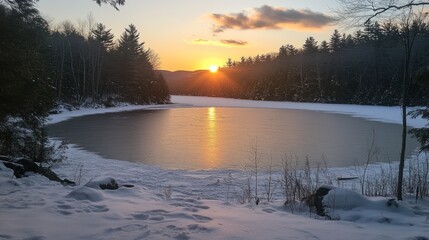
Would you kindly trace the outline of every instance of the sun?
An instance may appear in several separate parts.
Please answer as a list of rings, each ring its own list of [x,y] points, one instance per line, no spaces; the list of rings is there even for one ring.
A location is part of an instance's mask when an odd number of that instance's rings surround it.
[[[218,71],[219,67],[215,65],[211,65],[209,68],[210,72],[215,73]]]

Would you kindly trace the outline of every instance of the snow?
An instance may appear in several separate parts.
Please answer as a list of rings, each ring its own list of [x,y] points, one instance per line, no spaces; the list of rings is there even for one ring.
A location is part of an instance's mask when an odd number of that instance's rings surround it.
[[[330,191],[326,200],[330,212],[335,220],[326,220],[316,216],[303,205],[293,209],[289,206],[284,206],[282,198],[278,195],[272,203],[262,201],[260,205],[248,204],[241,205],[232,200],[228,200],[227,193],[229,186],[225,180],[229,175],[238,180],[244,173],[240,171],[206,170],[197,171],[169,170],[134,163],[103,158],[71,145],[66,151],[67,160],[51,167],[60,177],[79,182],[79,186],[64,186],[38,175],[31,175],[27,178],[13,179],[11,171],[0,164],[0,239],[350,239],[429,239],[429,201],[424,199],[415,204],[412,199],[387,206],[388,198],[370,198],[364,197],[351,190],[336,188]],[[287,108],[325,111],[346,114],[389,122],[400,122],[399,108],[346,105],[264,102],[241,100],[173,96],[171,100],[177,104],[169,106],[127,106],[104,109],[83,109],[50,116],[50,124],[74,117],[90,114],[151,108],[212,106]],[[101,190],[98,186],[112,181],[113,178],[121,186],[116,190]],[[424,122],[413,119],[411,126],[421,126]]]
[[[237,107],[260,108],[283,109],[290,109],[309,110],[351,115],[355,117],[359,117],[371,120],[390,123],[402,124],[401,111],[400,106],[375,106],[363,105],[341,104],[308,103],[287,102],[273,101],[265,101],[247,100],[223,98],[209,97],[183,96],[172,96],[171,98],[172,102],[178,104],[203,107]],[[419,118],[414,119],[407,117],[408,125],[412,127],[423,127],[426,123],[425,119]],[[413,110],[415,108],[409,108],[409,110]]]
[[[333,188],[324,199],[324,203],[327,207],[327,211],[332,219],[350,221],[357,223],[384,223],[399,226],[408,226],[412,227],[417,226],[423,223],[422,227],[429,224],[427,216],[425,222],[419,222],[416,217],[416,206],[414,206],[408,202],[397,201],[392,198],[388,199],[383,198],[379,199],[376,198],[368,199],[357,193],[347,189]],[[425,200],[426,207],[429,202]],[[427,234],[421,236],[429,236]]]
[[[61,113],[52,115],[48,119],[47,124],[52,124],[67,120],[76,117],[90,115],[108,113],[128,111],[131,111],[147,109],[160,109],[165,108],[178,107],[178,104],[162,105],[127,105],[125,104],[122,106],[106,108],[87,108],[83,107],[78,110],[73,111],[69,111],[65,109],[60,109]]]
[[[85,186],[78,188],[69,193],[66,197],[72,198],[78,200],[88,200],[92,202],[98,202],[103,200],[104,199],[103,194],[99,191],[97,191],[92,188]]]

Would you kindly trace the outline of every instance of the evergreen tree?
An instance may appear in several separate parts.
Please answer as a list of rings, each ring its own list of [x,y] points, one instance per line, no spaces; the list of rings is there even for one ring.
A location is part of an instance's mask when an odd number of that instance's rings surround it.
[[[305,41],[305,42],[303,46],[303,52],[306,53],[316,53],[318,51],[318,47],[317,42],[313,37],[308,37]]]
[[[329,44],[332,51],[335,52],[339,51],[339,50],[341,46],[341,36],[337,29],[336,28],[331,36]]]
[[[117,50],[120,65],[118,66],[117,70],[121,79],[119,79],[119,85],[123,88],[122,91],[126,94],[126,99],[136,103],[138,102],[140,103],[144,101],[141,98],[142,93],[144,85],[142,81],[142,77],[140,74],[140,61],[143,55],[143,47],[144,43],[139,43],[139,34],[135,26],[131,24],[123,33],[120,38],[119,43]]]
[[[319,47],[321,52],[326,53],[330,52],[329,51],[329,43],[328,45],[327,40],[326,42],[325,40],[321,42],[320,47]]]
[[[53,102],[52,68],[49,63],[51,53],[48,43],[49,34],[47,24],[34,7],[34,2],[30,0],[18,0],[16,1],[7,1],[6,5],[0,2],[0,111],[0,155],[27,157],[39,161],[46,160],[46,146],[47,138],[43,128],[43,123]]]
[[[99,43],[105,48],[103,49],[111,49],[113,45],[113,40],[114,36],[111,32],[111,29],[107,30],[105,25],[101,24],[103,23],[99,23],[95,26],[97,27],[92,31],[93,35],[93,39]]]
[[[347,34],[348,35],[344,34],[343,34],[343,38],[342,36],[341,42],[342,48],[349,48],[354,46],[355,45],[354,40],[352,36],[353,35]]]
[[[379,40],[382,34],[382,30],[378,22],[370,23],[372,22],[367,22],[365,25],[364,31],[366,35],[368,40],[372,42],[375,42]]]
[[[124,32],[121,36],[117,50],[118,64],[116,70],[119,74],[117,80],[122,89],[122,92],[125,96],[126,100],[135,103],[144,103],[159,102],[161,98],[156,97],[158,93],[155,91],[160,90],[164,92],[169,92],[164,87],[162,82],[166,80],[162,78],[156,77],[153,67],[149,59],[149,50],[144,50],[144,42],[140,43],[139,34],[135,26],[131,24]],[[168,94],[162,94],[165,98],[169,98]],[[165,99],[160,101],[163,102],[169,101]]]
[[[96,44],[93,56],[93,61],[94,73],[95,77],[93,79],[93,92],[96,97],[101,97],[107,87],[105,79],[107,78],[105,68],[106,57],[108,53],[108,51],[112,49],[114,44],[113,41],[114,36],[111,32],[111,29],[107,30],[105,25],[99,23],[93,31],[92,30],[93,37],[92,37]]]
[[[410,115],[415,118],[420,116],[421,118],[426,119],[427,122],[425,126],[421,128],[417,128],[410,130],[410,133],[414,135],[413,136],[417,138],[421,145],[421,151],[429,151],[429,101],[426,106],[426,107],[412,111]],[[419,85],[423,86],[425,91],[429,91],[429,63],[427,66],[420,68],[417,72],[416,76],[416,80]]]

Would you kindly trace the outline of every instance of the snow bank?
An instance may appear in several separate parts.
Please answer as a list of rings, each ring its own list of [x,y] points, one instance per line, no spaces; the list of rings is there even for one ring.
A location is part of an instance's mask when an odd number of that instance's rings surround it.
[[[338,188],[333,187],[323,199],[323,203],[327,208],[349,210],[366,205],[369,202],[367,198],[356,192],[348,189]]]
[[[325,212],[334,220],[340,220],[358,223],[383,223],[398,226],[409,226],[411,227],[423,223],[429,227],[427,206],[425,206],[426,210],[422,212],[420,207],[405,201],[397,201],[392,198],[367,198],[351,190],[338,188],[334,188],[323,198],[323,203],[325,207]],[[418,220],[422,214],[427,216],[425,220],[422,219]],[[421,204],[424,205],[428,203],[427,200],[422,200]]]
[[[389,211],[385,204],[388,199],[367,199],[351,191],[339,189],[331,193],[336,204],[333,212],[339,221],[317,220],[309,212],[293,214],[288,206],[284,206],[282,199],[278,198],[272,203],[263,202],[259,205],[238,205],[225,202],[227,185],[221,180],[231,172],[235,177],[241,172],[203,171],[174,171],[145,166],[133,163],[106,159],[71,146],[66,153],[70,160],[53,168],[60,175],[71,179],[84,160],[82,183],[91,182],[87,186],[109,182],[113,179],[134,184],[135,188],[122,188],[106,191],[85,186],[63,186],[36,175],[16,180],[11,178],[12,172],[0,166],[0,220],[0,239],[169,239],[235,239],[239,240],[260,239],[323,239],[330,240],[391,239],[404,240],[429,235],[429,202],[425,201],[417,205],[405,203],[401,203],[399,209]],[[172,196],[167,201],[163,193],[165,186],[171,185]],[[346,199],[348,203],[342,207],[338,204]],[[401,210],[404,205],[406,210]]]
[[[67,196],[67,197],[76,199],[77,200],[88,200],[94,202],[98,202],[103,200],[104,199],[103,194],[99,191],[95,190],[92,188],[85,186],[73,190],[71,193],[70,192]]]

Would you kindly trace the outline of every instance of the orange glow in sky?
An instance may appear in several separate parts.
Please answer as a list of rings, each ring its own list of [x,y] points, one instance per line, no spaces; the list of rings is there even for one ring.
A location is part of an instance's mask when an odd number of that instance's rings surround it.
[[[98,6],[95,1],[83,0],[68,1],[64,0],[44,0],[37,2],[37,6],[42,15],[47,19],[53,29],[60,27],[64,21],[71,21],[78,29],[87,19],[90,13],[96,23],[103,23],[114,34],[115,40],[119,39],[125,28],[130,24],[134,24],[140,34],[140,42],[145,42],[144,47],[158,54],[160,61],[160,69],[173,71],[180,70],[202,70],[214,65],[221,67],[225,65],[228,59],[238,60],[242,57],[246,57],[270,53],[276,53],[282,45],[291,44],[297,48],[301,48],[306,38],[313,36],[319,43],[325,40],[329,41],[330,36],[335,28],[340,28],[324,22],[323,18],[329,17],[331,10],[335,8],[336,0],[292,0],[288,1],[274,0],[269,1],[263,0],[231,0],[202,0],[195,4],[195,0],[164,0],[126,1],[125,5],[120,7],[118,11],[108,5]],[[244,13],[250,21],[243,21],[239,19],[227,20],[239,15]],[[273,26],[257,27],[253,23],[267,23],[276,22]],[[273,19],[272,11],[279,11],[283,13],[273,16],[287,16],[283,18]],[[213,16],[224,16],[217,19]]]

